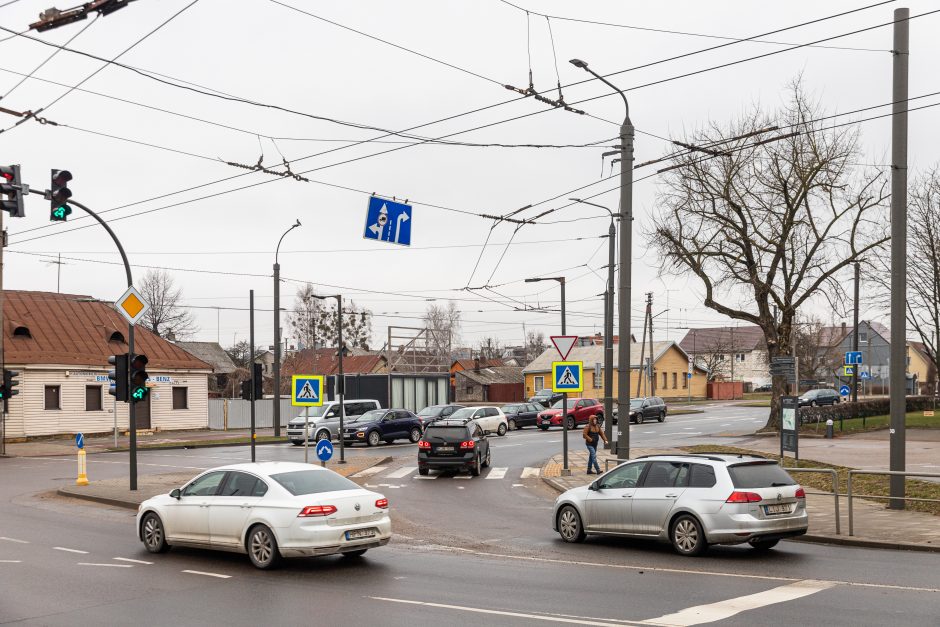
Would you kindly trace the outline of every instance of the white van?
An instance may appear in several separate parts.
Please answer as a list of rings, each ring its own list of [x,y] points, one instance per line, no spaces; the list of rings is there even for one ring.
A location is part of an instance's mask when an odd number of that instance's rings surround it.
[[[323,439],[337,439],[339,434],[340,406],[339,401],[324,401],[323,405],[318,407],[309,407],[309,424],[308,433],[309,441],[317,441]],[[368,411],[380,409],[380,403],[373,399],[345,399],[343,403],[346,419],[360,416]],[[295,445],[302,445],[304,441],[304,416],[302,415],[291,420],[287,426],[287,437]]]

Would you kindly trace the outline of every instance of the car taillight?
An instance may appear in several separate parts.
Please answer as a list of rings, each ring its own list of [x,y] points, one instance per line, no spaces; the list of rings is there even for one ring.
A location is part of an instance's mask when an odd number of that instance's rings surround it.
[[[302,509],[298,516],[299,517],[311,517],[328,516],[336,512],[337,508],[332,505],[318,505],[314,506],[308,506]]]
[[[472,440],[467,440],[469,441],[465,441],[461,442],[460,447],[462,449],[474,449],[475,447],[475,442]]]
[[[375,506],[378,508],[383,509],[387,509],[388,507],[388,499],[384,498],[375,501]]]
[[[418,443],[418,448],[421,449],[431,449],[431,443],[425,440],[420,440]]]
[[[795,494],[795,497],[799,499],[805,499],[806,495],[805,491],[802,487],[798,487]]]
[[[726,501],[728,503],[746,503],[759,502],[763,499],[759,494],[750,492],[733,491]]]

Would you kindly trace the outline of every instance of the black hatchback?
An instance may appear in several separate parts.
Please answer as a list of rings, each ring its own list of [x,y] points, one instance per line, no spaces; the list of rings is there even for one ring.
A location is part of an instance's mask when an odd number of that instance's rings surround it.
[[[428,426],[422,438],[418,443],[418,465],[419,475],[427,476],[431,469],[448,470],[468,470],[472,476],[479,476],[482,468],[490,466],[491,457],[489,443],[483,430],[476,422],[450,419],[442,419]]]

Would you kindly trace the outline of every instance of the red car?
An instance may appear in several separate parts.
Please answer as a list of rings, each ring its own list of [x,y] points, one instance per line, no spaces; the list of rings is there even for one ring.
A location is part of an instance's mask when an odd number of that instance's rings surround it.
[[[587,424],[590,416],[596,415],[600,424],[604,421],[603,406],[597,399],[568,398],[568,410],[566,428],[570,430]],[[559,400],[550,408],[539,413],[536,424],[542,430],[546,430],[551,426],[562,427],[562,407],[563,401]]]

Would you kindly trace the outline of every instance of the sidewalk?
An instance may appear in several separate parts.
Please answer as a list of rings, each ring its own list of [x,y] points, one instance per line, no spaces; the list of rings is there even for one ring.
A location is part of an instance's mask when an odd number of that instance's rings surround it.
[[[940,517],[920,512],[889,510],[881,503],[853,498],[854,536],[848,536],[848,515],[846,498],[840,499],[840,518],[841,534],[836,534],[834,496],[811,493],[807,494],[807,506],[810,522],[808,534],[797,539],[804,541],[866,547],[940,552]],[[541,473],[544,482],[560,492],[592,483],[596,476],[587,474],[587,452],[583,450],[569,451],[569,462],[570,476],[561,476],[562,455],[555,455],[544,464]],[[655,449],[636,449],[632,451],[634,459],[643,455],[677,453],[675,450]],[[601,470],[605,471],[605,460],[615,458],[603,452],[598,452],[598,460]],[[828,461],[815,457],[815,450],[813,459],[817,461]],[[610,467],[615,465],[611,460]]]

